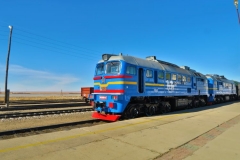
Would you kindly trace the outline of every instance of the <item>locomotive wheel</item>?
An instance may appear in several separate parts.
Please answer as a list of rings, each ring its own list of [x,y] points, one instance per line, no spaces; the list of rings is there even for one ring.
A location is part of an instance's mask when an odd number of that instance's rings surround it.
[[[223,103],[224,101],[223,97],[220,97],[220,103]]]
[[[128,117],[131,118],[135,118],[139,115],[139,111],[138,110],[135,106],[136,105],[134,105],[130,107],[128,111]]]
[[[136,118],[139,114],[139,112],[137,108],[136,109],[137,104],[130,104],[126,109],[123,114],[122,117],[123,119],[127,119]]]
[[[157,107],[156,109],[155,105],[151,105],[148,107],[146,107],[146,111],[145,112],[147,116],[151,116],[155,114],[156,114]]]
[[[193,107],[192,103],[188,103],[187,107],[185,108],[188,109],[193,108]]]
[[[204,99],[201,100],[202,106],[206,106],[206,103]]]
[[[217,104],[220,103],[220,99],[218,98],[216,98],[216,102]]]
[[[165,106],[166,110],[167,113],[171,111],[171,105],[170,104],[166,104]]]
[[[193,108],[195,108],[199,107],[199,102],[195,100],[193,102]]]
[[[164,105],[163,103],[160,109],[160,111],[162,114],[167,113],[171,111],[171,105],[169,103],[165,103]]]
[[[187,105],[186,105],[184,109],[189,109],[193,108],[193,106],[192,101],[189,101]]]
[[[129,119],[129,111],[131,107],[132,106],[134,105],[128,105],[125,110],[122,116],[123,119]]]
[[[196,101],[196,108],[200,107],[199,106],[199,101]]]
[[[198,106],[201,107],[203,107],[203,105],[201,101],[200,100]]]
[[[201,107],[205,106],[205,102],[204,99],[200,99],[199,102],[199,107]]]
[[[214,98],[214,99],[213,103],[216,104],[217,104],[217,98]]]
[[[161,114],[163,114],[167,113],[166,106],[165,104],[164,104],[160,106],[160,110],[159,108]]]

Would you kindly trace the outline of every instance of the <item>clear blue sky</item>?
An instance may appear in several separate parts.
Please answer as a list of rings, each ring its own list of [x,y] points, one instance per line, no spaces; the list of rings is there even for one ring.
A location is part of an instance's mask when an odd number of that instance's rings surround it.
[[[5,77],[6,59],[8,48],[9,30],[8,25],[13,25],[12,43],[10,59],[8,88],[12,91],[79,91],[80,87],[89,86],[93,86],[93,79],[95,64],[100,60],[103,53],[121,53],[143,58],[154,54],[158,59],[174,63],[180,66],[186,65],[204,74],[211,73],[223,75],[229,79],[240,81],[240,26],[237,19],[236,9],[232,0],[211,0],[207,1],[197,0],[126,0],[43,0],[39,1],[35,0],[11,0],[11,1],[0,1],[0,87],[2,92],[4,89]]]

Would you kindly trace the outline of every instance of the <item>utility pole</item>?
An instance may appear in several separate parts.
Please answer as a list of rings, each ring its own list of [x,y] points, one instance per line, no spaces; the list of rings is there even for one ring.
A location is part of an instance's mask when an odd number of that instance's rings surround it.
[[[240,23],[240,17],[238,9],[238,0],[234,0],[234,4],[236,7],[236,8],[238,19],[239,25]]]
[[[6,63],[6,69],[5,84],[5,101],[4,101],[8,108],[9,100],[9,90],[7,90],[8,75],[9,60],[10,54],[11,44],[11,40],[12,34],[13,26],[9,26],[10,31],[9,40],[8,51]]]

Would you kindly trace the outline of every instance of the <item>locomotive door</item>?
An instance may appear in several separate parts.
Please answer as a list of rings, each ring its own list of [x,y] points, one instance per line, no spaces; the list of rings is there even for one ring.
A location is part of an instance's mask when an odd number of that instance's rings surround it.
[[[217,90],[219,90],[220,86],[220,82],[217,82]]]
[[[144,75],[143,70],[144,69],[140,68],[138,70],[138,91],[139,93],[143,93],[144,91]]]
[[[236,85],[236,93],[238,97],[240,93],[239,92],[239,85]]]
[[[196,78],[197,77],[192,77],[192,88],[196,90],[197,89]]]

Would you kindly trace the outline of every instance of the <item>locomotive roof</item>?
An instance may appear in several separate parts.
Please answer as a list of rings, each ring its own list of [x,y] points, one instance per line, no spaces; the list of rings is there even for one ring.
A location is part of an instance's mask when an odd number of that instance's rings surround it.
[[[147,60],[131,56],[119,55],[112,55],[108,60],[108,61],[117,60],[122,60],[130,64],[136,65],[144,67],[163,70],[171,72],[184,74],[187,75],[191,75],[193,74],[189,71],[181,68],[176,65],[172,65],[171,63],[166,63],[168,62],[163,63],[161,63],[165,61],[157,61]],[[105,62],[102,60],[98,62]]]
[[[207,74],[208,77],[210,77],[214,80],[224,82],[230,83],[234,83],[234,81],[232,80],[230,80],[224,77],[225,76],[220,76],[216,74]]]

